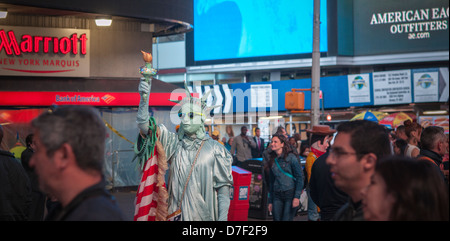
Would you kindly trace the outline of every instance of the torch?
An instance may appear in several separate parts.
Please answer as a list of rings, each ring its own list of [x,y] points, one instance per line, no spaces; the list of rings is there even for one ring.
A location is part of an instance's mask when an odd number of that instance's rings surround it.
[[[145,77],[141,78],[141,81],[145,81],[148,83],[150,83],[150,81],[157,72],[157,70],[152,68],[152,55],[149,53],[145,52],[141,50],[142,55],[143,53],[143,58],[145,62],[145,66],[141,66],[139,70],[140,74],[144,76]],[[147,94],[143,94],[143,97],[147,102],[148,98]]]

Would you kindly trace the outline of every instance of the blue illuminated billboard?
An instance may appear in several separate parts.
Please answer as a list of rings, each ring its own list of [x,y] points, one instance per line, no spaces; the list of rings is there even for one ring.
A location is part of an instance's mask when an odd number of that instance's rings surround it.
[[[313,0],[305,1],[299,0],[200,0],[194,0],[194,28],[193,33],[189,33],[187,39],[187,65],[195,65],[205,63],[219,63],[252,61],[266,59],[282,59],[288,56],[311,56],[313,45]],[[327,0],[321,0],[321,6],[320,19],[321,23],[320,52],[328,52],[327,27]]]

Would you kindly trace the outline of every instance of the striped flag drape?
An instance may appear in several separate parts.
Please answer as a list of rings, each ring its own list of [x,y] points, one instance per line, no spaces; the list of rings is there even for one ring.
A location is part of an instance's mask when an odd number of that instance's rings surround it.
[[[158,196],[157,177],[158,168],[157,163],[157,156],[153,154],[146,163],[139,187],[136,197],[135,213],[134,217],[134,221],[155,221]]]
[[[134,147],[135,152],[139,158],[139,166],[143,168],[141,180],[135,200],[135,206],[134,221],[166,221],[168,213],[168,194],[165,181],[165,175],[168,168],[167,159],[164,148],[161,143],[157,138],[157,132],[160,130],[156,128],[153,117],[151,121],[153,128],[152,135],[150,135],[141,142],[138,141]]]
[[[167,191],[164,180],[164,174],[167,169],[166,165],[164,165],[164,155],[161,159],[156,149],[154,154],[147,160],[142,175],[141,181],[136,195],[134,221],[165,221],[167,214]]]

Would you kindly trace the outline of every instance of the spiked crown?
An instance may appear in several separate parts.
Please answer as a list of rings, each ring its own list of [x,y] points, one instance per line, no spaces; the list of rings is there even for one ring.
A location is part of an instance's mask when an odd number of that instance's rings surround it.
[[[207,99],[209,96],[211,92],[211,90],[210,90],[204,94],[201,98],[192,97],[186,82],[184,82],[186,97],[181,100],[169,100],[169,101],[182,105],[186,104],[190,104],[195,105],[201,107],[202,111],[204,114],[208,114],[212,109],[222,106],[223,105],[216,105],[208,107],[207,104]]]

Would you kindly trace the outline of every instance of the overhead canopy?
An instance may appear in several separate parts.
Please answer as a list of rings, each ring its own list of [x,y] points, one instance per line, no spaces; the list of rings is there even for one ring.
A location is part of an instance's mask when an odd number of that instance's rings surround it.
[[[51,0],[42,1],[30,0],[5,0],[0,3],[0,8],[7,8],[8,12],[12,13],[32,15],[67,16],[73,16],[85,18],[94,18],[100,16],[110,16],[113,18],[119,18],[136,19],[144,23],[154,24],[153,33],[154,36],[159,36],[183,33],[193,30],[193,4],[192,0],[172,0],[168,1],[152,0],[117,0],[113,2],[109,0],[75,0],[71,1]]]
[[[126,78],[128,79],[120,78],[100,79],[78,78],[60,78],[38,77],[34,77],[0,76],[1,85],[1,91],[75,91],[73,90],[85,92],[92,91],[101,92],[106,90],[116,92],[137,92],[140,79],[138,78]],[[157,79],[153,79],[151,91],[153,93],[169,93],[176,89],[181,88],[176,85],[162,81]],[[36,83],[40,83],[37,86]]]
[[[88,81],[85,79],[66,79],[44,78],[36,85],[36,78],[23,79],[15,82],[13,77],[2,81],[2,89],[0,92],[0,106],[17,107],[65,105],[118,106],[123,106],[134,107],[139,105],[140,96],[138,92],[139,79],[103,79],[92,81]],[[153,79],[151,89],[151,93],[149,101],[149,106],[171,106],[176,105],[168,99],[176,100],[185,96],[185,91],[177,86],[157,79]]]

